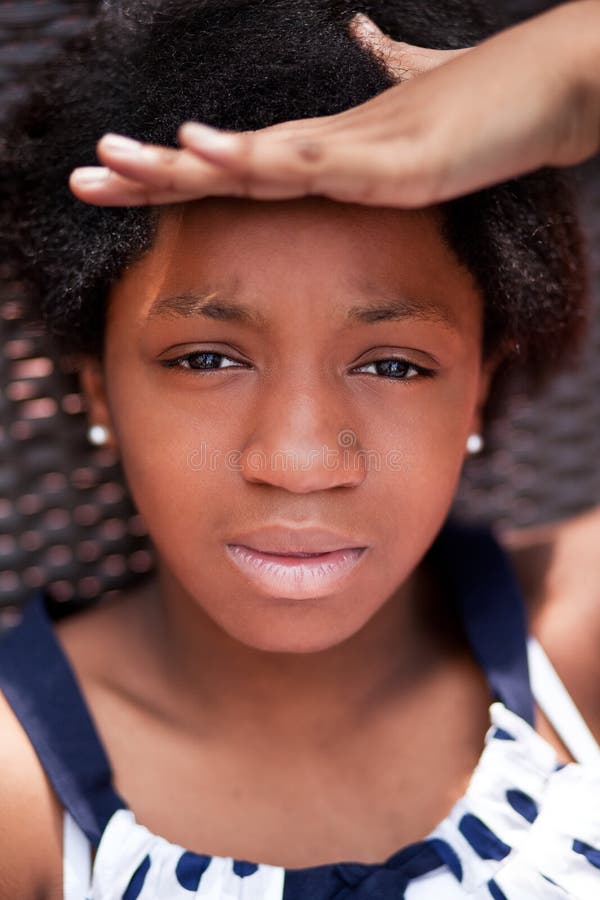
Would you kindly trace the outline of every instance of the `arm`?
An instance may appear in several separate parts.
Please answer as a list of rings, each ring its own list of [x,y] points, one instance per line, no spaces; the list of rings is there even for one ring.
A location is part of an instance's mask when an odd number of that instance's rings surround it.
[[[477,46],[459,51],[434,51],[393,42],[372,27],[360,37],[376,53],[385,53],[391,71],[405,80],[360,106],[336,115],[275,125],[257,132],[225,133],[187,122],[178,131],[183,150],[139,145],[127,157],[111,149],[106,136],[98,143],[98,154],[105,167],[75,170],[69,184],[80,200],[101,205],[134,205],[183,201],[220,193],[272,200],[318,193],[342,201],[391,206],[421,206],[439,202],[545,166],[568,166],[585,160],[600,149],[600,0],[573,0],[492,36]],[[76,173],[99,173],[100,181],[83,183]]]
[[[12,900],[48,900],[61,896],[62,874],[62,810],[51,788],[31,743],[3,693],[0,691],[0,897]]]

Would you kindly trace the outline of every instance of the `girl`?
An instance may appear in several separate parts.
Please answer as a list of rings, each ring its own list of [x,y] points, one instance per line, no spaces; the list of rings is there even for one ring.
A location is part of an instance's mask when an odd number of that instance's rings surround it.
[[[84,898],[246,898],[594,897],[599,889],[599,713],[582,688],[574,692],[590,728],[567,697],[558,708],[546,699],[553,671],[532,629],[534,589],[524,595],[517,567],[491,531],[459,524],[448,514],[465,454],[478,448],[505,372],[517,366],[539,382],[568,361],[582,328],[585,294],[583,249],[566,182],[550,169],[452,203],[412,210],[369,207],[318,196],[274,202],[227,197],[135,208],[84,205],[68,192],[68,173],[92,159],[95,142],[108,127],[154,145],[173,145],[177,126],[190,117],[237,131],[349,109],[391,86],[391,74],[347,29],[353,9],[344,3],[168,1],[107,5],[93,30],[37,75],[38,90],[17,115],[4,143],[1,228],[12,261],[31,288],[32,308],[62,352],[78,356],[93,440],[104,440],[118,450],[131,492],[157,549],[157,572],[146,584],[60,621],[48,593],[39,590],[0,646],[4,784],[0,890],[5,897]],[[384,3],[372,12],[415,44],[465,45],[480,39],[494,27],[474,5]],[[565,620],[574,685],[594,678],[597,657],[580,638],[580,615],[564,619],[564,605],[535,631],[548,634]]]

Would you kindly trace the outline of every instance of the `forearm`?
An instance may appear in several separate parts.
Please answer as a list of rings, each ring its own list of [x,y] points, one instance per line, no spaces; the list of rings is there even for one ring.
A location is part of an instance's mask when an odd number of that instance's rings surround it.
[[[516,37],[519,29],[528,30],[527,40],[532,51],[535,25],[535,39],[538,43],[537,53],[552,56],[556,67],[556,88],[559,92],[563,86],[567,92],[566,114],[562,119],[562,127],[557,133],[555,146],[548,161],[552,165],[572,165],[589,158],[600,151],[600,0],[571,0],[511,29]]]
[[[575,11],[581,18],[581,46],[574,62],[577,88],[579,92],[583,109],[582,119],[588,119],[591,125],[589,138],[591,145],[587,154],[584,144],[587,136],[583,135],[581,141],[584,159],[600,151],[600,0],[579,0],[579,3],[567,5],[579,7]]]

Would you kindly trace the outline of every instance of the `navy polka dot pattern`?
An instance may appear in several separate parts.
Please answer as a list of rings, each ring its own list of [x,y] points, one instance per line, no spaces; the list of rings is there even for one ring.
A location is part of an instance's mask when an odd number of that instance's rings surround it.
[[[580,840],[574,840],[573,847],[574,852],[583,855],[590,864],[599,869],[600,869],[600,850],[593,847]]]
[[[239,861],[235,860],[233,864],[233,870],[236,875],[241,878],[245,878],[251,876],[258,870],[258,866],[256,864],[245,861]]]
[[[534,822],[538,814],[538,808],[536,802],[528,795],[522,791],[514,788],[506,790],[506,798],[511,807],[530,823]]]
[[[147,854],[132,876],[130,881],[122,897],[122,900],[137,900],[143,888],[146,876],[151,864],[151,858]]]
[[[510,852],[511,848],[501,841],[498,836],[477,817],[471,814],[465,814],[459,824],[459,830],[471,846],[482,859],[503,860]]]
[[[187,890],[195,892],[197,891],[203,874],[210,864],[211,857],[186,851],[180,857],[177,863],[175,873],[178,883]]]
[[[442,861],[446,864],[457,880],[461,881],[463,876],[462,865],[459,857],[457,853],[448,842],[435,837],[431,842],[437,851]]]
[[[491,896],[495,900],[509,900],[493,879],[488,882],[488,886],[489,892]]]

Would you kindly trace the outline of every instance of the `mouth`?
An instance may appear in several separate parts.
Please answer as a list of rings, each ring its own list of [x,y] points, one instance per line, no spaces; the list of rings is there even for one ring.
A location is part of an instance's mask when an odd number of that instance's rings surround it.
[[[242,544],[226,544],[229,557],[246,578],[267,595],[296,599],[313,598],[328,594],[350,575],[364,556],[368,547],[349,547],[320,552],[279,553],[261,550]]]

